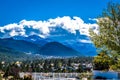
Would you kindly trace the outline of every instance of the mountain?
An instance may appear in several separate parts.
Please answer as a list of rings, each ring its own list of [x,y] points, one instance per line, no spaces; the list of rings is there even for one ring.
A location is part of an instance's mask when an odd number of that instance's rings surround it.
[[[68,47],[72,48],[77,51],[87,56],[93,56],[97,55],[96,49],[94,45],[95,44],[93,44],[89,42],[82,42],[79,40],[83,40],[90,41],[89,37],[84,35],[80,35],[80,33],[77,29],[76,31],[76,35],[70,34],[69,32],[69,36],[67,32],[65,33],[68,35],[60,36],[52,36],[48,38],[42,38],[36,35],[32,35],[27,37],[19,36],[14,36],[13,38],[16,40],[22,40],[34,43],[35,44],[43,46],[48,43],[50,42],[54,42],[55,41],[60,43]]]
[[[39,45],[33,44],[33,43],[22,40],[15,40],[12,38],[3,38],[5,39],[0,39],[0,44],[1,46],[10,48],[20,52],[31,53],[36,53],[34,54],[38,53],[41,46]]]
[[[60,27],[54,27],[50,28],[51,32],[50,30],[49,36],[48,36],[44,38],[39,37],[41,36],[36,35],[32,35],[27,37],[19,36],[14,36],[14,39],[18,40],[22,40],[34,43],[35,44],[44,46],[46,44],[50,42],[51,42],[55,41],[60,43],[77,51],[87,56],[93,56],[97,55],[96,49],[93,43],[89,42],[91,41],[89,37],[85,35],[81,34],[82,33],[78,30],[74,30],[76,31],[74,33],[70,33],[70,32]]]
[[[14,36],[13,39],[18,40],[22,40],[34,43],[34,44],[41,45],[41,46],[44,45],[49,42],[52,42],[52,40],[48,38],[42,38],[39,36],[35,35],[31,35],[27,37],[21,36]]]
[[[69,56],[82,56],[82,54],[81,54],[75,50],[71,48],[67,47],[64,45],[58,42],[50,42],[41,47],[40,52],[40,54],[50,56],[64,56],[62,57]]]
[[[48,38],[41,38],[41,37],[36,35],[32,35],[27,37],[19,36],[14,37],[14,39],[18,40],[22,40],[34,43],[38,45],[42,45],[43,46],[48,43],[51,42],[55,41],[60,43],[77,51],[87,56],[93,56],[97,55],[96,49],[93,43],[89,42],[91,41],[89,37],[85,35],[81,35],[80,31],[78,30],[76,30],[75,34],[70,33],[64,29],[63,29],[59,27],[58,27],[52,32],[51,30],[50,34],[51,36],[46,37]],[[52,30],[55,28],[50,29]]]
[[[22,59],[23,61],[22,57],[23,59],[25,55],[26,57],[26,54],[15,50],[13,49],[1,46],[0,47],[0,61],[10,61]]]
[[[70,33],[67,31],[63,29],[62,29],[59,27],[58,29],[57,27],[53,33],[52,31],[50,35],[53,35],[49,37],[58,42],[59,42],[64,45],[68,47],[72,48],[77,51],[87,56],[93,56],[97,55],[96,49],[94,45],[91,41],[89,37],[85,35],[82,35],[80,31],[78,30],[76,30],[74,34]]]
[[[69,41],[59,42],[61,43],[68,47],[70,47],[83,54],[86,56],[93,56],[97,55],[96,49],[94,45],[91,43],[80,42],[79,40],[73,40]]]
[[[47,42],[45,45],[41,46],[24,40],[16,40],[12,38],[3,38],[5,39],[0,39],[0,46],[3,46],[0,48],[2,48],[6,47],[10,49],[7,51],[13,50],[14,51],[18,51],[17,54],[19,52],[24,53],[22,52],[26,53],[30,53],[43,55],[48,56],[63,56],[61,57],[69,56],[67,57],[71,56],[69,57],[74,56],[82,56],[82,54],[81,54],[77,51],[69,47],[67,47],[64,45],[58,42]],[[2,50],[3,52],[5,51],[3,50]],[[12,53],[11,55],[13,55]]]

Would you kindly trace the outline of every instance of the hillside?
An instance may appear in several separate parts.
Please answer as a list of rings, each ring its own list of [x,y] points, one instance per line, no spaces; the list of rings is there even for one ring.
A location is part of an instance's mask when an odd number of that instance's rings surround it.
[[[75,50],[71,48],[67,47],[64,45],[58,42],[50,42],[46,44],[42,47],[41,46],[40,53],[40,54],[44,55],[53,56],[79,56],[83,55],[81,54]]]
[[[1,46],[0,47],[0,61],[7,61],[20,60],[22,59],[23,60],[26,55],[25,53],[19,52],[10,48],[5,47]]]
[[[40,48],[40,45],[33,44],[33,43],[22,40],[15,40],[12,38],[6,38],[4,39],[0,39],[0,44],[1,46],[10,48],[20,52],[31,53],[38,53]]]

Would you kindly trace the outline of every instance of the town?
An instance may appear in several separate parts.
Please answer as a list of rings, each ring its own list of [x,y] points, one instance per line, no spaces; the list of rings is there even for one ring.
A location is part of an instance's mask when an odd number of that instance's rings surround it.
[[[75,57],[71,58],[59,58],[43,59],[38,59],[30,61],[29,60],[25,61],[21,61],[9,62],[11,63],[3,61],[1,62],[0,67],[1,78],[5,78],[6,79],[10,77],[11,76],[13,77],[11,78],[18,79],[23,78],[24,79],[26,74],[30,73],[29,74],[29,75],[35,73],[39,74],[42,73],[58,73],[63,74],[61,73],[66,73],[68,74],[66,75],[70,75],[68,73],[71,73],[76,76],[73,77],[76,78],[80,79],[80,75],[77,75],[80,73],[84,73],[91,72],[92,68],[93,68],[92,63],[92,59],[94,58],[90,57]],[[34,75],[31,75],[31,79],[32,77]],[[76,73],[76,74],[74,74],[72,73]],[[24,72],[24,76],[23,74]],[[21,76],[22,74],[22,77]]]

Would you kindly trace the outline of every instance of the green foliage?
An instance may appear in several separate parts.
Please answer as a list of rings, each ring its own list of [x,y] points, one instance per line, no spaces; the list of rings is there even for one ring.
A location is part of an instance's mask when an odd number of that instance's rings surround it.
[[[97,70],[108,70],[110,66],[111,62],[112,64],[112,60],[105,52],[101,52],[98,56],[95,57],[93,61],[94,65],[94,69]]]
[[[96,46],[96,47],[100,47],[98,48],[105,46],[110,50],[114,50],[118,52],[120,52],[120,4],[109,3],[108,6],[108,8],[104,11],[102,16],[99,18],[98,17],[98,22],[97,22],[99,26],[99,34],[94,33],[92,30],[90,30],[91,34],[91,39],[94,43]]]
[[[95,45],[98,49],[105,48],[107,49],[107,53],[109,53],[109,54],[102,56],[102,52],[101,54],[94,58],[94,63],[95,63],[98,68],[99,66],[101,70],[103,68],[104,70],[104,67],[100,67],[103,65],[106,65],[106,69],[108,69],[111,67],[109,66],[112,65],[111,68],[112,69],[118,69],[118,60],[120,57],[119,58],[120,52],[120,4],[116,3],[108,3],[108,5],[107,9],[104,10],[102,14],[103,15],[99,17],[97,23],[99,26],[99,33],[95,33],[92,29],[90,31],[91,39]],[[109,59],[110,57],[111,60],[112,61],[111,65],[109,62],[110,61],[106,59]],[[110,56],[109,58],[108,56],[109,56]]]
[[[92,79],[93,74],[90,72],[86,72],[88,73],[80,73],[79,77],[81,78],[79,79],[86,78],[89,80],[92,80],[93,78]]]
[[[7,68],[5,72],[4,77],[12,76],[16,79],[19,78],[19,73],[20,69],[17,65],[13,64],[8,66],[7,67]]]
[[[81,65],[79,65],[77,72],[84,72],[83,66]]]

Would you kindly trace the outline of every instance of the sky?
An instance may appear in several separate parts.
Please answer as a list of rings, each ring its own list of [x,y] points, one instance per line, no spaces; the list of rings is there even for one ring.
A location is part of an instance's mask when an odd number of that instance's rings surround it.
[[[96,33],[98,34],[99,32],[99,25],[97,25],[96,20],[97,17],[101,15],[102,11],[107,7],[107,3],[111,1],[112,0],[0,0],[0,38],[6,38],[18,36],[27,37],[32,35],[36,35],[41,37],[44,38],[49,38],[70,46],[79,51],[84,47],[83,52],[88,51],[88,53],[96,53],[95,49],[96,48],[91,45],[90,46],[87,44],[92,44],[92,43],[89,37],[89,29],[91,29]],[[114,0],[111,2],[120,2],[119,0]],[[87,46],[84,46],[84,42],[85,44]]]
[[[72,16],[77,16],[84,20],[86,22],[90,22],[89,19],[90,18],[95,18],[99,16],[104,8],[105,8],[108,2],[110,2],[110,0],[0,0],[0,26],[3,26],[11,23],[15,23],[20,22],[20,21],[25,19],[26,20],[35,20],[37,21],[42,20],[46,20],[52,18],[67,16],[74,17]],[[113,2],[119,2],[119,0],[113,0]]]
[[[96,19],[100,14],[101,16],[102,11],[107,7],[107,3],[112,1],[108,0],[0,0],[0,38],[4,38],[16,36],[24,36],[37,35],[44,38],[49,37],[56,37],[65,35],[65,31],[73,35],[73,34],[75,35],[78,33],[75,31],[79,31],[80,35],[83,35],[90,36],[89,34],[89,30],[90,28],[94,30],[94,32],[98,33],[98,26],[96,23]],[[111,2],[119,2],[119,0],[114,0]],[[54,31],[54,35],[53,33]]]

